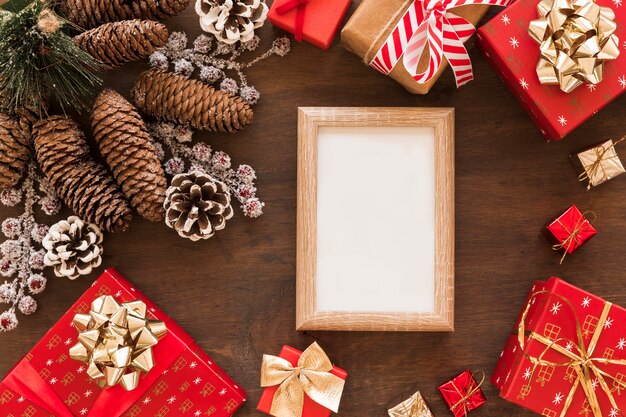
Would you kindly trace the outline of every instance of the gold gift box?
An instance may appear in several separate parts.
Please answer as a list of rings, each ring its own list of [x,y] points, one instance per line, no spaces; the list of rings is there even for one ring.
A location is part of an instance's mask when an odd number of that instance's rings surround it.
[[[419,391],[418,391],[409,398],[387,411],[390,417],[433,417],[432,413]]]
[[[615,146],[618,142],[613,143],[613,140],[609,140],[571,156],[572,161],[580,173],[579,180],[588,182],[588,189],[603,183],[625,172],[626,172],[616,151]]]

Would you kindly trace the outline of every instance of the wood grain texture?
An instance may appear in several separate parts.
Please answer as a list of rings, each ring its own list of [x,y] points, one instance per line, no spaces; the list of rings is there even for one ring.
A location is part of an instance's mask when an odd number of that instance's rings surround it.
[[[381,331],[454,331],[454,109],[449,108],[347,107],[302,107],[298,112],[297,238],[296,259],[296,330]],[[434,155],[435,161],[435,250],[434,281],[435,311],[431,313],[393,313],[320,311],[316,308],[317,252],[317,189],[318,167],[318,132],[320,127],[432,127],[435,135]]]
[[[483,370],[490,375],[533,281],[555,275],[620,305],[626,305],[624,253],[626,228],[626,176],[620,176],[587,192],[569,161],[569,154],[605,139],[617,138],[625,134],[624,111],[626,96],[620,97],[559,143],[546,143],[529,117],[476,49],[469,47],[476,79],[457,91],[451,71],[445,72],[427,96],[412,96],[392,80],[363,65],[360,59],[340,47],[337,40],[327,53],[306,44],[295,44],[289,56],[267,60],[248,71],[248,81],[262,93],[253,124],[235,135],[202,133],[195,136],[230,154],[234,164],[249,163],[257,170],[259,197],[266,201],[265,214],[257,220],[246,219],[239,211],[223,231],[210,240],[196,243],[180,239],[171,229],[136,218],[127,233],[105,236],[103,266],[92,276],[74,281],[51,277],[46,292],[37,297],[40,310],[30,317],[19,316],[21,323],[16,331],[0,335],[0,375],[4,375],[42,336],[91,283],[104,266],[115,266],[186,330],[249,394],[249,400],[237,417],[263,416],[255,409],[262,391],[258,384],[263,353],[278,354],[283,343],[302,349],[317,340],[336,364],[349,372],[339,414],[343,417],[385,417],[387,410],[419,389],[437,417],[451,417],[436,387],[466,368]],[[456,202],[455,331],[451,333],[294,332],[295,303],[297,106],[394,106],[455,107]],[[544,225],[572,204],[596,212],[598,235],[559,266],[559,255],[541,233]],[[499,398],[495,389],[486,381],[483,387],[489,402],[469,416],[473,417],[530,417],[535,415]],[[127,97],[136,76],[147,67],[145,62],[131,64],[107,74],[105,84]],[[167,22],[170,31],[187,30],[191,40],[201,32],[192,5],[183,14]],[[274,29],[267,25],[260,31],[268,47]],[[20,213],[16,208],[1,208],[0,218]],[[81,118],[82,126],[88,128],[88,117]],[[67,210],[52,221],[70,214]]]

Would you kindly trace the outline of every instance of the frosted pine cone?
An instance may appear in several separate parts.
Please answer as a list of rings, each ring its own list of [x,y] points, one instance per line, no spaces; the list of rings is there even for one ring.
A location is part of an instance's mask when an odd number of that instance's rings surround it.
[[[208,175],[197,172],[175,175],[167,192],[164,206],[166,211],[166,224],[178,232],[180,236],[195,241],[212,237],[216,232],[225,228],[227,220],[233,217],[233,210],[231,204],[231,197],[226,185]]]
[[[263,25],[268,13],[268,8],[264,0],[196,0],[196,12],[200,17],[200,25],[203,30],[213,34],[221,42],[228,44],[233,44],[239,41],[246,42],[251,41],[254,37],[254,29]]]
[[[45,266],[53,266],[56,277],[67,277],[73,280],[82,275],[86,275],[90,273],[101,264],[102,246],[102,234],[97,226],[84,222],[76,216],[70,216],[67,220],[63,220],[51,226],[48,234],[42,243],[47,252],[44,259]]]

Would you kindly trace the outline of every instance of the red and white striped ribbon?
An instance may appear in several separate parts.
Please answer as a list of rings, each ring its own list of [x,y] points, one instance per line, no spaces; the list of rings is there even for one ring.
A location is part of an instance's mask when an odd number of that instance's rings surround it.
[[[426,83],[435,75],[445,57],[454,71],[457,88],[465,84],[473,79],[472,65],[467,51],[464,44],[475,31],[474,26],[465,19],[450,12],[452,8],[468,5],[486,5],[507,6],[513,0],[415,0],[409,7],[371,62],[370,65],[384,74],[389,74],[401,59],[407,71],[419,83]],[[422,72],[418,74],[418,64],[428,44],[429,60],[427,68]]]

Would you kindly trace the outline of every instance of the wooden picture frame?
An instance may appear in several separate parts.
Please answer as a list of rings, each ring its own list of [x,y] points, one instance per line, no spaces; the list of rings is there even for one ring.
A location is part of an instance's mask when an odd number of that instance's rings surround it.
[[[299,108],[298,121],[297,205],[296,330],[392,331],[454,331],[454,108],[358,108],[305,107]],[[432,169],[434,178],[433,224],[434,253],[433,262],[434,298],[431,311],[355,311],[325,310],[318,308],[317,287],[318,247],[318,135],[322,132],[337,132],[333,128],[364,128],[368,131],[375,128],[431,128],[434,144]],[[396,204],[391,195],[390,204]],[[387,135],[380,135],[382,142]]]

